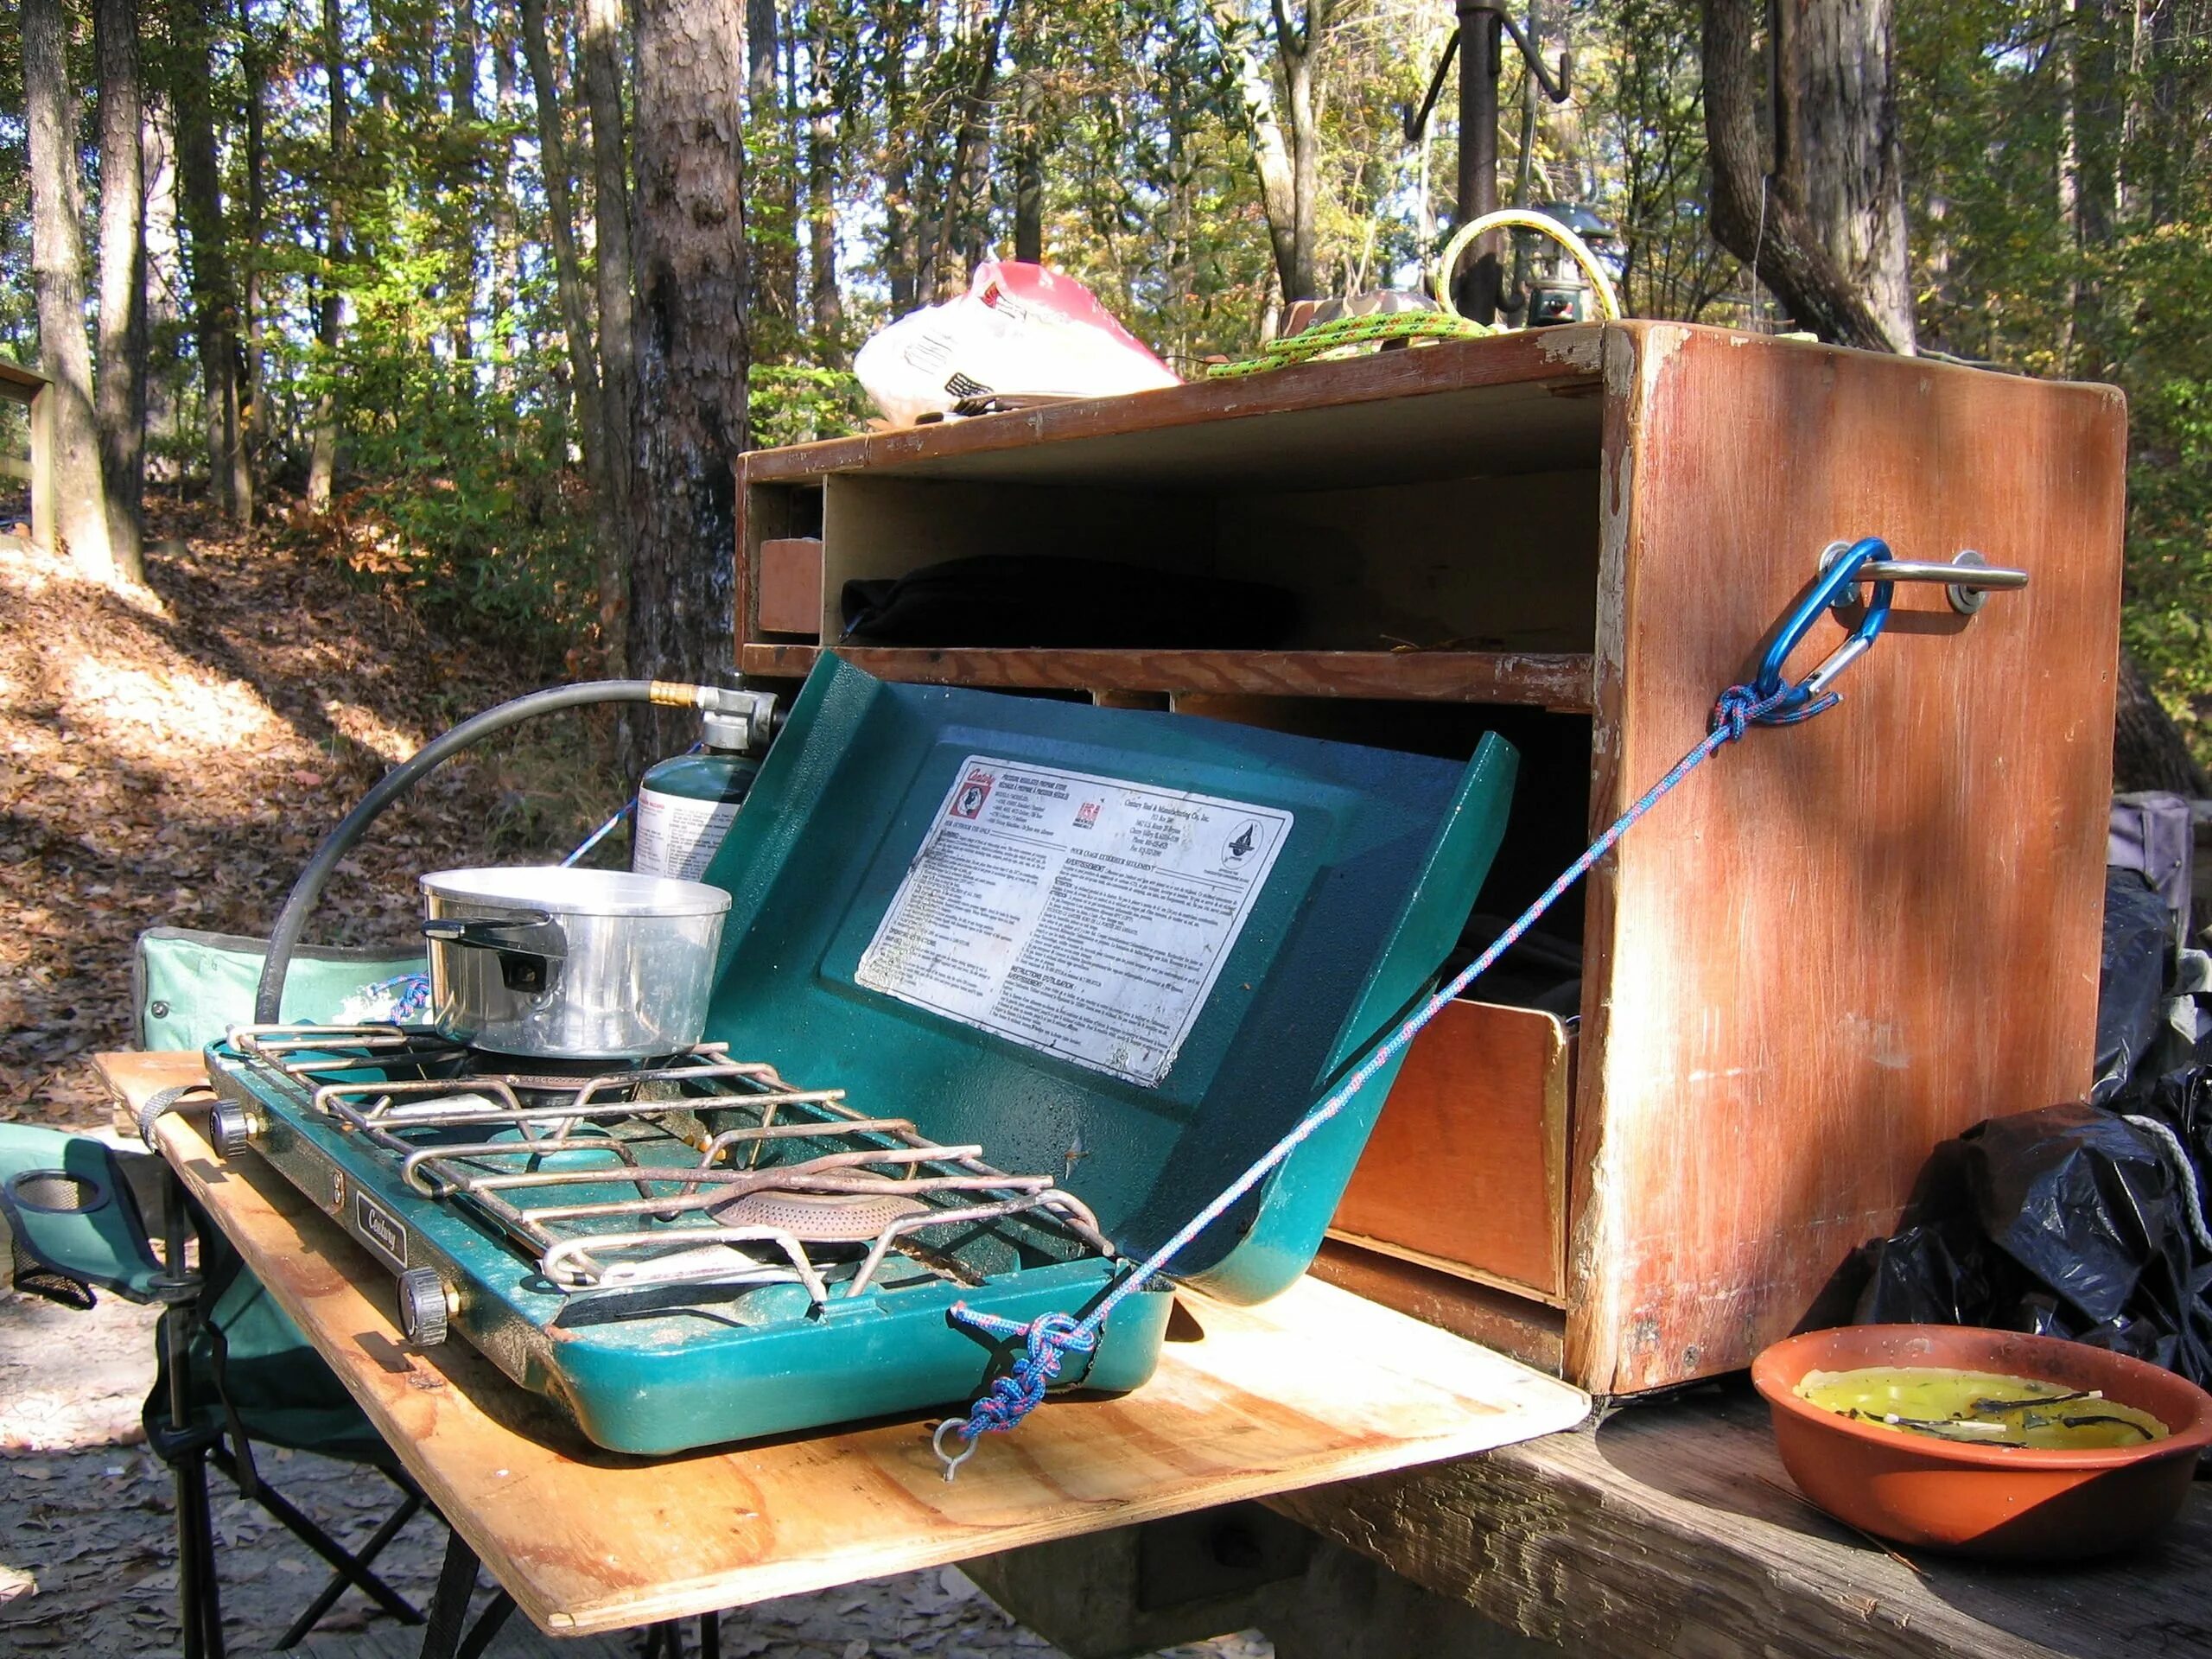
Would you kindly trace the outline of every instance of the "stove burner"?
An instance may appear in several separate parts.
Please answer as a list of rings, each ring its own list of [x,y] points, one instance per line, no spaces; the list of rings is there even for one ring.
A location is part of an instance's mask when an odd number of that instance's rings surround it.
[[[868,1243],[893,1224],[929,1213],[929,1206],[915,1198],[895,1195],[874,1196],[863,1192],[839,1195],[756,1191],[709,1208],[718,1221],[726,1225],[765,1227],[787,1232],[807,1243]]]
[[[938,1145],[903,1118],[867,1116],[845,1105],[843,1090],[796,1089],[766,1063],[731,1061],[725,1045],[708,1044],[659,1064],[588,1070],[531,1060],[529,1072],[490,1070],[505,1058],[473,1052],[414,1027],[239,1027],[230,1037],[238,1054],[288,1078],[312,1112],[365,1152],[391,1162],[414,1193],[469,1211],[525,1253],[550,1287],[565,1294],[673,1284],[800,1284],[814,1306],[866,1293],[894,1251],[916,1271],[963,1285],[976,1283],[975,1264],[920,1235],[1015,1221],[1043,1226],[1083,1249],[1114,1255],[1090,1210],[1047,1177],[1009,1174],[982,1160],[982,1147]]]

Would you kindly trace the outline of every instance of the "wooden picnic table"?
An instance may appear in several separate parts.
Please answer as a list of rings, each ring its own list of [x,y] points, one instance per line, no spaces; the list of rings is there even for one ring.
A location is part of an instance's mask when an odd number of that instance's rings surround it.
[[[1758,1655],[1762,1659],[2109,1659],[2212,1655],[2212,1485],[2196,1484],[2177,1523],[2140,1552],[2060,1566],[1996,1566],[1888,1548],[1829,1519],[1797,1494],[1780,1464],[1764,1404],[1744,1382],[1621,1408],[1596,1426],[1459,1461],[1272,1497],[1268,1507],[1387,1564],[1395,1573],[1512,1630],[1583,1652],[1634,1659]]]

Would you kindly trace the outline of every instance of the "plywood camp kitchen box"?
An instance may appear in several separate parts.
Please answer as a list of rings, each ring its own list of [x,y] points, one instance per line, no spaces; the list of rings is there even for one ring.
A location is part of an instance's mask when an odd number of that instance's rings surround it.
[[[1901,586],[1888,632],[1840,682],[1843,705],[1802,726],[1753,731],[1634,830],[1554,926],[1580,998],[1466,1001],[1422,1035],[1391,1096],[1316,1271],[1616,1395],[1734,1369],[1807,1318],[1859,1243],[1891,1230],[1929,1148],[1977,1120],[2075,1096],[2087,1085],[2092,1048],[2120,587],[2125,420],[2117,392],[1668,323],[1628,322],[1505,336],[747,455],[740,462],[739,639],[748,675],[797,679],[839,636],[842,587],[975,554],[1083,556],[1271,583],[1297,598],[1297,629],[1277,650],[1028,649],[912,643],[842,652],[882,677],[1080,696],[1463,758],[1493,728],[1523,755],[1513,819],[1479,909],[1510,917],[1703,733],[1709,709],[1839,539],[1882,536],[1899,558],[1948,562],[1964,549],[2031,572],[2031,585],[1959,615],[1939,585]],[[1845,637],[1823,618],[1797,667]],[[762,544],[771,541],[775,593],[763,596]]]

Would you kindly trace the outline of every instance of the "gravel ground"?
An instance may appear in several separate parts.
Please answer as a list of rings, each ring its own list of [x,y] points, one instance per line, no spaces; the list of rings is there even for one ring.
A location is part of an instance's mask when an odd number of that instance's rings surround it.
[[[69,1653],[91,1659],[178,1654],[172,1497],[169,1473],[143,1446],[137,1414],[152,1378],[152,1311],[105,1296],[86,1314],[10,1292],[0,1294],[0,1655]],[[906,1574],[765,1604],[724,1617],[721,1652],[736,1659],[863,1659],[915,1654],[935,1659],[1052,1659],[1058,1650],[1007,1618],[957,1568]],[[265,1512],[238,1497],[218,1476],[213,1522],[220,1541],[225,1622],[233,1655],[263,1655],[324,1581],[322,1565]],[[270,1450],[260,1460],[267,1480],[343,1541],[364,1538],[394,1504],[394,1491],[375,1473],[310,1455]],[[355,1592],[348,1592],[299,1652],[321,1659],[379,1659],[415,1651],[419,1638]],[[427,1608],[444,1546],[444,1529],[426,1515],[413,1520],[380,1558],[379,1569],[401,1592]],[[491,1651],[507,1659],[550,1651],[567,1659],[607,1659],[639,1651],[638,1637],[550,1643],[516,1618]],[[1266,1639],[1251,1633],[1169,1650],[1185,1659],[1272,1659]]]

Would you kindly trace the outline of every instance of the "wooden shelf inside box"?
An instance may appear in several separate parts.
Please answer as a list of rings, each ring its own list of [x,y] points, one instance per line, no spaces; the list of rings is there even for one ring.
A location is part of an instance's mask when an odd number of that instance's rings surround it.
[[[1440,701],[1533,706],[1560,712],[1587,713],[1592,709],[1592,657],[1581,652],[1074,650],[839,646],[838,656],[886,680],[1001,689]],[[755,642],[741,648],[741,669],[750,677],[801,678],[811,669],[822,646]]]
[[[1344,407],[1343,375],[1271,376],[1264,397],[1217,385],[747,454],[740,461],[745,505],[739,626],[754,646],[837,641],[847,582],[889,580],[975,555],[1083,559],[1274,586],[1295,598],[1299,620],[1272,652],[1173,652],[1205,619],[1179,616],[1175,640],[1093,664],[1088,685],[1028,664],[969,658],[850,658],[898,678],[947,679],[955,663],[982,667],[963,683],[995,687],[1371,697],[1407,658],[1391,649],[1403,641],[1422,648],[1398,696],[1588,709],[1601,491],[1602,401],[1595,397],[1595,332],[1471,358],[1442,347],[1360,365],[1366,393]],[[785,564],[795,537],[820,536],[819,626],[802,626]],[[958,651],[957,641],[924,639],[900,648]],[[748,672],[777,672],[778,659],[747,655]]]

